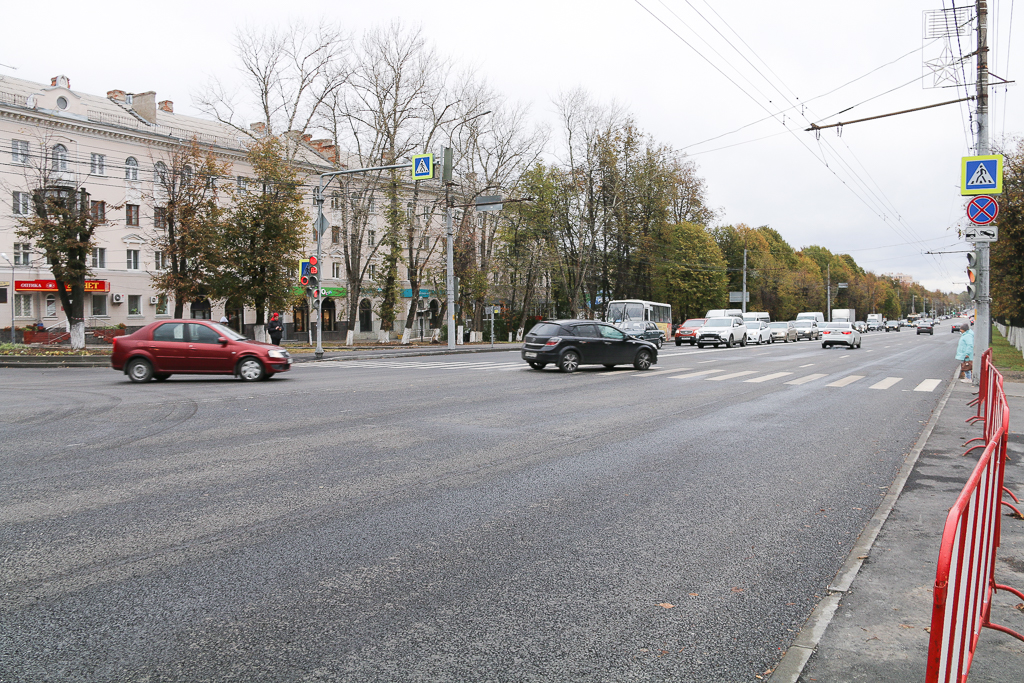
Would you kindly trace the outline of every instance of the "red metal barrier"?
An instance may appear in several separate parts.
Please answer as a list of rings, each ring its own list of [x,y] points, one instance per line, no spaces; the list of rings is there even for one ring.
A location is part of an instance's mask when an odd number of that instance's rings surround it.
[[[1009,419],[1009,410],[1000,375],[983,356],[987,384],[983,393],[986,440],[985,449],[966,485],[948,514],[941,543],[933,595],[933,606],[926,683],[950,682],[963,683],[967,677],[982,627],[1001,631],[1024,641],[1024,635],[990,621],[991,601],[994,590],[1004,590],[1024,599],[1024,594],[1014,588],[995,583],[994,572],[1001,531],[1001,510]]]

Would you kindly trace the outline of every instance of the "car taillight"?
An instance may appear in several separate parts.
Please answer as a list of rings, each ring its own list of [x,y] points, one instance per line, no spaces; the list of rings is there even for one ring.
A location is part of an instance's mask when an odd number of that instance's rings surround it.
[[[851,334],[851,332],[849,331],[843,331],[842,334],[847,335]]]
[[[545,344],[546,347],[555,346],[563,340],[559,337],[551,337]]]

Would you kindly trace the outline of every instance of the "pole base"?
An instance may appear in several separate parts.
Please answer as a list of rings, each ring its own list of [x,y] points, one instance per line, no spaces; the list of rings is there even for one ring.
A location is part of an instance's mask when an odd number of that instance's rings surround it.
[[[324,353],[322,350],[321,351],[317,351],[313,354],[317,360],[322,360]]]

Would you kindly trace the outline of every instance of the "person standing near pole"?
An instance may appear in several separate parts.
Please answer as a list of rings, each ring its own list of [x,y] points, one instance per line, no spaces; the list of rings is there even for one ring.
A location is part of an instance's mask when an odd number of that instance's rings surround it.
[[[267,327],[267,331],[270,337],[271,341],[274,345],[280,345],[281,340],[283,333],[283,326],[280,319],[279,314],[275,312],[272,315]]]
[[[970,383],[972,379],[974,347],[974,332],[966,322],[960,325],[961,337],[958,344],[955,358],[961,362],[960,380],[966,383]]]

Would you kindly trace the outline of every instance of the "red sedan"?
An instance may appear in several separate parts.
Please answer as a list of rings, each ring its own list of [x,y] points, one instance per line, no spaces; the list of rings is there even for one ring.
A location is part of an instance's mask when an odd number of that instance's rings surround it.
[[[695,318],[688,319],[683,323],[678,326],[675,332],[674,338],[676,346],[680,346],[684,341],[689,343],[692,347],[696,342],[696,335],[697,331],[707,320],[707,318]]]
[[[129,335],[115,337],[111,361],[112,369],[125,372],[133,382],[146,382],[152,379],[165,380],[173,374],[220,374],[235,375],[246,381],[255,381],[268,378],[274,374],[289,370],[292,362],[288,351],[276,345],[250,340],[225,326],[208,320],[165,320],[152,323]]]

